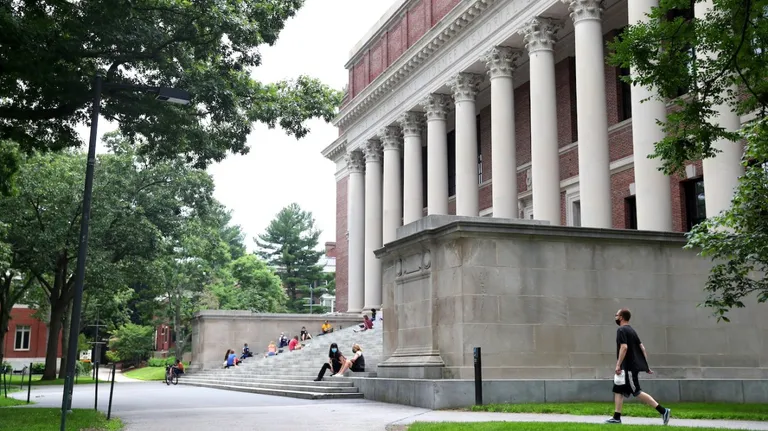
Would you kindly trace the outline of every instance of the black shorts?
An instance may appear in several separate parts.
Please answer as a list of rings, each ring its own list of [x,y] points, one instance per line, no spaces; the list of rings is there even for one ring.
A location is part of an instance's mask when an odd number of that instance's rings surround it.
[[[633,371],[625,371],[625,383],[622,385],[613,384],[613,393],[622,394],[625,398],[629,398],[631,396],[637,397],[642,391],[640,386],[638,377],[638,373]]]

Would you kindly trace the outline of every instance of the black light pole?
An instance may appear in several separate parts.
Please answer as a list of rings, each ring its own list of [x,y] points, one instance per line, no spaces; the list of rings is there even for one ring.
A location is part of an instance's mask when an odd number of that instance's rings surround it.
[[[97,132],[102,92],[104,88],[117,91],[125,90],[138,92],[155,93],[158,100],[181,104],[189,104],[191,97],[188,92],[172,88],[138,86],[127,84],[103,84],[103,77],[97,74],[94,78],[93,85],[93,101],[87,162],[78,253],[75,281],[75,291],[73,302],[66,367],[66,372],[62,402],[60,430],[65,431],[66,423],[66,415],[71,409],[71,404],[77,355],[78,339],[81,314],[84,279],[85,275],[91,202],[96,154]]]

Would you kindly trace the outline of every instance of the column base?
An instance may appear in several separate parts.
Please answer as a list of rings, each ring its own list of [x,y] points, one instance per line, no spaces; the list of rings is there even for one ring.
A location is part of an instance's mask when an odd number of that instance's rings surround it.
[[[440,355],[438,350],[420,349],[397,349],[390,358],[379,364],[377,370],[378,376],[388,378],[427,379],[442,379],[443,370],[446,366]]]

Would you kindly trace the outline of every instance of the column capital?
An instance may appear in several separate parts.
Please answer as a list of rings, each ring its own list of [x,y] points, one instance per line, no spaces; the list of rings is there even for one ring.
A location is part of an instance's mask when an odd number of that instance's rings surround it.
[[[473,73],[462,72],[451,79],[450,84],[451,89],[452,89],[455,102],[468,101],[475,101],[476,96],[479,91],[479,86],[484,80],[484,75]]]
[[[378,134],[381,140],[382,144],[383,151],[395,150],[402,151],[402,138],[400,130],[397,126],[387,126],[381,130]]]
[[[488,69],[488,73],[491,79],[502,77],[512,77],[517,66],[517,62],[521,55],[520,50],[509,47],[501,46],[496,46],[490,50],[484,55],[483,60],[485,62]]]
[[[437,93],[428,95],[420,104],[426,109],[426,115],[427,121],[441,120],[443,121],[447,120],[449,108],[452,102],[450,95],[442,94],[435,94]]]
[[[346,154],[345,158],[349,172],[352,173],[364,173],[365,167],[365,163],[364,159],[363,152],[359,150],[354,150]]]
[[[381,142],[377,139],[374,138],[367,141],[364,148],[364,155],[366,163],[381,163],[382,159],[382,149]]]
[[[581,21],[592,20],[602,20],[603,8],[603,0],[560,0],[564,3],[569,5],[570,15],[575,24]]]
[[[536,17],[529,21],[518,33],[523,35],[529,53],[533,53],[539,51],[553,51],[557,38],[557,33],[563,26],[561,22],[548,18]]]
[[[408,111],[400,116],[399,121],[403,129],[403,133],[405,137],[412,136],[421,136],[421,133],[423,125],[423,114],[419,112]]]

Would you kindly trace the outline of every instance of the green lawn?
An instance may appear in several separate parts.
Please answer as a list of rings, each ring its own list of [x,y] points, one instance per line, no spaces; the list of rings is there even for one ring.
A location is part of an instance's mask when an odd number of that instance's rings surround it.
[[[165,378],[165,367],[145,367],[129,371],[124,373],[124,376],[135,379],[139,380],[148,381],[163,381]]]
[[[55,431],[60,429],[60,408],[0,408],[0,431]],[[88,409],[76,409],[67,417],[66,430],[77,431],[87,430],[92,431],[120,431],[123,427],[122,420],[114,418],[107,422],[105,415],[100,412]]]
[[[26,401],[16,400],[18,399],[12,398],[7,398],[6,399],[4,395],[0,397],[0,408],[3,407],[7,407],[21,405],[27,405]]]
[[[672,418],[687,419],[726,419],[735,420],[768,421],[768,404],[737,404],[715,403],[663,403],[664,407],[672,408]],[[480,406],[473,406],[470,410],[475,411],[514,413],[534,413],[609,416],[613,414],[613,403],[607,402],[605,403],[569,403],[547,404],[495,404]],[[658,413],[647,405],[633,402],[624,404],[622,415],[632,417],[659,417]]]
[[[32,386],[45,385],[64,385],[64,379],[48,380],[41,380],[42,375],[32,375]],[[7,376],[9,389],[10,390],[13,385],[17,390],[21,382],[21,375],[15,375],[11,376]],[[90,384],[95,383],[95,380],[89,376],[79,376],[76,380],[76,384]],[[28,380],[28,376],[24,376],[24,387],[26,388]],[[100,382],[104,382],[104,380],[100,380]]]
[[[480,423],[415,423],[408,428],[408,431],[589,431],[604,430],[611,426],[603,424],[584,424],[562,423],[528,423],[482,422]],[[620,425],[620,429],[627,429],[641,431],[656,431],[669,430],[669,428],[662,425],[657,426],[653,425],[649,426],[635,425]],[[716,428],[706,428],[674,427],[674,431],[722,431],[722,429]]]

